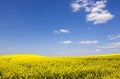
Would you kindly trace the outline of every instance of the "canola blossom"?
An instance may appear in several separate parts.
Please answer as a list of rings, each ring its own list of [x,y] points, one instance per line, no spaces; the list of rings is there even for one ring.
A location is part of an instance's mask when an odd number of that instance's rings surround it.
[[[114,55],[107,55],[89,56],[80,56],[56,57],[39,56],[35,55],[16,55],[0,56],[0,79],[120,79],[120,55],[118,54]]]

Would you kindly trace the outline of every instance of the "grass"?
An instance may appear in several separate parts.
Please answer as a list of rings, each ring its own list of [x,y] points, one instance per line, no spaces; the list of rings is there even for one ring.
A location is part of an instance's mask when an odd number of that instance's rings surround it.
[[[0,56],[0,79],[120,79],[120,54],[103,55],[91,56],[84,56],[78,57],[80,56],[66,57],[48,57],[44,56],[30,55],[25,54],[23,55],[10,55]]]

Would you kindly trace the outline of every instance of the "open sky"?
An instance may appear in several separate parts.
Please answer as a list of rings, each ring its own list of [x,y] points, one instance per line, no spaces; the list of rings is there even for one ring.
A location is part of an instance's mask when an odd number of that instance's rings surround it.
[[[70,56],[77,55],[90,55],[99,54],[116,53],[120,53],[120,0],[0,0],[0,55],[7,54],[34,54],[52,56],[62,56],[66,55]]]

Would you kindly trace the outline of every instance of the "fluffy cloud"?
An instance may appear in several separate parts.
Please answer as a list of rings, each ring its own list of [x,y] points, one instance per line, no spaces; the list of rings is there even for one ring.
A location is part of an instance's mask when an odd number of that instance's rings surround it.
[[[87,10],[90,8],[86,6],[89,4],[88,1],[89,0],[74,0],[72,4],[71,5],[71,6],[73,10],[73,12],[77,12],[80,11],[81,8],[85,8]]]
[[[96,40],[92,40],[94,41],[85,41],[77,42],[80,44],[96,44],[100,42]]]
[[[61,33],[67,33],[65,34],[70,33],[70,31],[66,29],[59,29],[61,30],[56,30],[52,33],[60,34]]]
[[[73,42],[71,40],[67,40],[65,41],[60,41],[60,44],[66,44],[64,45],[70,44]]]
[[[113,15],[107,10],[105,10],[106,5],[107,1],[108,0],[102,0],[94,2],[93,0],[74,0],[74,1],[71,5],[71,6],[73,10],[73,12],[77,12],[80,11],[81,8],[85,9],[85,10],[88,14],[86,16],[86,20],[89,21],[93,22],[93,24],[98,24],[105,23],[112,19],[113,19],[114,15]]]
[[[99,12],[95,12],[91,13],[86,16],[88,22],[89,21],[93,21],[93,25],[94,24],[106,23],[114,17],[114,16],[110,14],[107,10],[105,11],[106,10]]]
[[[75,3],[71,4],[71,5],[73,9],[73,12],[75,12],[79,11],[82,6],[76,3]]]
[[[109,41],[110,40],[120,39],[120,33],[119,35],[115,35],[107,36]]]

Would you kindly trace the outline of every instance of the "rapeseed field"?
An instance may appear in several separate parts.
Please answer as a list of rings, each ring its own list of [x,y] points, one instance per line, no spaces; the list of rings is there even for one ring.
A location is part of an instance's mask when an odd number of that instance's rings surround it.
[[[16,55],[0,56],[0,79],[120,79],[120,54],[117,54],[113,55],[107,55],[89,56],[78,56],[56,57],[39,56],[35,55]]]

